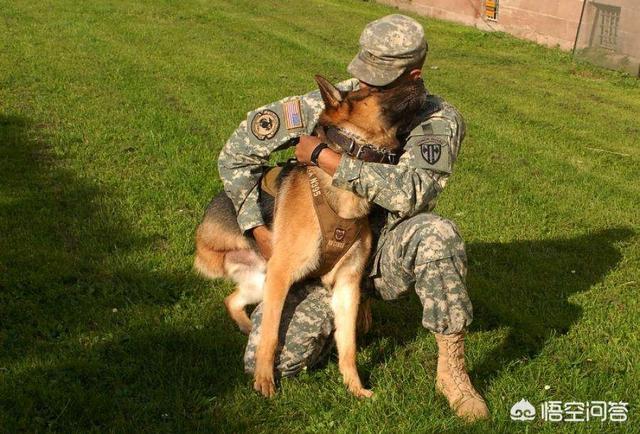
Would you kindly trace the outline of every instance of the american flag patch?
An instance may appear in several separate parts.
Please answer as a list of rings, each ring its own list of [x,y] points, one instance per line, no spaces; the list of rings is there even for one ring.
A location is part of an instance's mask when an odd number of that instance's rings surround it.
[[[301,112],[300,101],[298,98],[293,100],[289,101],[282,104],[283,109],[286,128],[290,130],[295,129],[302,128],[303,124]]]

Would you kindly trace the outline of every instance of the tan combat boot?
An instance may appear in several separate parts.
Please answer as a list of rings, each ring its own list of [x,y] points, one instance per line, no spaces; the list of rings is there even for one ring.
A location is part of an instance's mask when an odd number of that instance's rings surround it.
[[[481,419],[489,418],[489,411],[483,398],[474,388],[466,371],[464,357],[464,333],[460,333],[447,335],[434,333],[439,350],[437,368],[436,389],[446,397],[451,407],[458,416],[470,422]]]

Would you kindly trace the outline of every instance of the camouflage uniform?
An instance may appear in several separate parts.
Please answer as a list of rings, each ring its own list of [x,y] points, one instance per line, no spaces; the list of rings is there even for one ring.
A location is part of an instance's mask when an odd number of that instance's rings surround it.
[[[472,319],[472,308],[465,285],[466,259],[464,245],[455,224],[433,213],[437,196],[443,190],[452,171],[465,133],[464,121],[456,109],[435,95],[428,95],[427,102],[408,130],[400,136],[404,144],[404,151],[396,165],[365,162],[343,155],[333,179],[334,186],[351,191],[380,206],[372,218],[376,240],[369,275],[379,295],[386,300],[396,299],[415,289],[423,305],[422,325],[434,332],[446,334],[459,333],[469,325]],[[252,111],[227,142],[220,154],[218,164],[225,191],[235,205],[241,230],[246,231],[263,224],[259,206],[259,181],[271,153],[291,145],[291,140],[312,131],[324,106],[318,90],[305,95],[287,98]],[[293,375],[305,366],[310,366],[326,353],[332,342],[333,318],[330,306],[330,294],[316,280],[299,284],[292,288],[283,312],[276,369],[284,375]],[[369,24],[361,37],[361,51],[348,68],[355,77],[368,77],[368,84],[383,86],[398,78],[405,68],[427,54],[422,26],[405,17],[393,15],[377,22],[392,39],[379,40],[380,29]],[[260,327],[261,305],[252,314],[253,327],[245,355],[245,366],[248,373],[253,371],[256,345]],[[344,90],[356,89],[360,83],[356,78],[337,85]],[[376,70],[376,62],[387,65],[381,71]],[[385,60],[385,54],[393,50],[392,56]]]

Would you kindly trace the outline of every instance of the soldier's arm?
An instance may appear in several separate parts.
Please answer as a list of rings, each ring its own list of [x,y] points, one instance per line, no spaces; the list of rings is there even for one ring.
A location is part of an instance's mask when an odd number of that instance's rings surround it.
[[[413,130],[404,147],[405,151],[397,165],[391,165],[365,162],[343,155],[333,177],[333,186],[350,190],[361,196],[402,217],[409,216],[429,208],[429,205],[443,189],[452,170],[465,133],[465,126],[461,115],[451,106],[444,103],[443,108]]]
[[[218,166],[225,192],[233,203],[237,213],[238,223],[243,232],[264,224],[259,205],[259,182],[271,153],[289,146],[292,139],[312,132],[324,106],[318,90],[302,96],[286,98],[248,113],[247,119],[242,122],[223,147],[218,158]],[[357,85],[357,80],[351,79],[337,85],[343,90],[353,90]]]

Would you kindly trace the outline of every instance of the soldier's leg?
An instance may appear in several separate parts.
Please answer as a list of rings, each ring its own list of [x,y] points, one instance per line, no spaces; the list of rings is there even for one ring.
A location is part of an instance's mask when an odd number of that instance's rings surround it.
[[[376,289],[384,299],[395,299],[414,289],[418,295],[423,307],[422,325],[435,334],[439,350],[436,386],[447,398],[451,406],[458,415],[468,420],[473,420],[488,417],[488,410],[484,401],[471,383],[464,364],[464,331],[472,320],[472,307],[465,284],[466,268],[466,257],[464,243],[453,223],[435,214],[426,213],[417,215],[402,222],[388,233],[382,246],[378,276],[374,280]]]
[[[334,341],[332,334],[334,328],[333,315],[331,307],[331,294],[317,281],[310,281],[294,285],[289,292],[283,309],[278,338],[279,342],[276,352],[275,369],[278,374],[284,376],[293,376],[306,367],[311,367],[325,359],[332,350]],[[251,315],[252,326],[244,356],[245,372],[253,373],[255,366],[255,355],[262,318],[262,306],[260,303]]]

